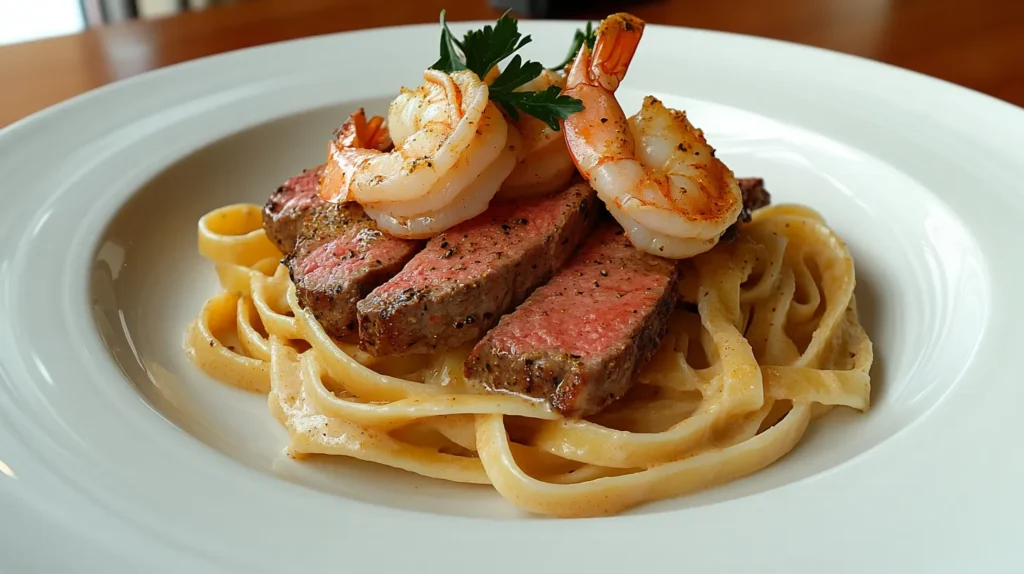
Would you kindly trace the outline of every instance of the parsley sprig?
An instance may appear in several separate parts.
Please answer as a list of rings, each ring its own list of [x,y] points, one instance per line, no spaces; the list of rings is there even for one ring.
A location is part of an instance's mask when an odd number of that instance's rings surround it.
[[[584,30],[576,29],[572,43],[566,57],[562,63],[548,69],[553,71],[562,70],[575,59],[576,55],[585,42],[589,49],[593,49],[596,39],[596,32],[591,22],[587,22],[586,26]]]
[[[544,91],[514,91],[519,87],[536,78],[543,72],[543,66],[540,62],[525,61],[515,52],[532,41],[529,35],[523,36],[518,30],[518,21],[510,16],[508,11],[497,20],[494,26],[488,25],[482,29],[468,31],[461,40],[457,40],[448,27],[443,9],[440,18],[442,30],[440,45],[440,58],[430,68],[449,73],[468,69],[482,79],[495,66],[512,55],[507,66],[489,86],[490,99],[500,106],[514,120],[518,120],[520,112],[538,118],[554,130],[560,130],[559,121],[583,109],[582,101],[562,94],[558,86],[550,86]]]

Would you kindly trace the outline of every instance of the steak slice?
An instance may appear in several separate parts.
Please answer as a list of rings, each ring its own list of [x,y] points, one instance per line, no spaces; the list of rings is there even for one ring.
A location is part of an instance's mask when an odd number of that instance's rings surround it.
[[[325,203],[317,194],[320,176],[324,166],[317,167],[305,170],[300,174],[289,179],[276,189],[265,204],[263,211],[263,227],[267,235],[283,253],[290,253],[294,248],[304,218],[314,208]]]
[[[321,165],[314,168],[308,169],[289,179],[275,190],[265,205],[263,212],[263,226],[267,235],[283,253],[289,253],[293,250],[304,219],[314,208],[325,203],[318,195],[319,183],[326,165]],[[374,149],[386,152],[394,147],[383,117],[375,116],[367,121],[364,109],[359,108],[349,116],[345,123],[334,132],[334,138],[339,146]]]
[[[750,222],[752,211],[768,206],[771,201],[771,196],[764,186],[764,180],[761,178],[739,178],[737,181],[741,191],[743,208],[739,220],[745,222]]]
[[[301,225],[294,251],[284,259],[302,307],[310,311],[330,336],[340,338],[356,332],[356,303],[377,287],[395,275],[418,251],[423,243],[393,237],[380,231],[358,204],[324,203],[314,209]]]
[[[669,318],[675,305],[678,268],[674,261],[647,254],[634,248],[618,226],[610,222],[601,226],[580,249],[576,256],[545,285],[539,288],[514,312],[504,317],[475,347],[465,363],[466,376],[482,383],[491,390],[508,391],[547,399],[553,409],[572,419],[597,413],[630,389],[637,374],[653,355],[665,334]]]
[[[498,322],[500,316],[519,304],[539,285],[545,282],[571,255],[597,219],[600,203],[589,184],[577,183],[560,193],[526,201],[493,203],[488,211],[437,236],[394,278],[373,291],[358,307],[361,346],[373,355],[393,355],[456,347],[479,338]]]
[[[771,201],[771,196],[764,186],[764,180],[760,178],[738,178],[737,181],[741,191],[743,207],[736,221],[725,230],[719,240],[732,241],[737,237],[740,224],[751,222],[753,211],[768,206]]]

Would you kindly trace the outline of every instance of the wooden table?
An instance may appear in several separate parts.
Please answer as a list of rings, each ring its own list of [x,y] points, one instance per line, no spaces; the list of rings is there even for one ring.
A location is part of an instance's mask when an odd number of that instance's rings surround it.
[[[793,41],[863,56],[936,76],[1024,106],[1024,0],[750,0],[658,0],[626,4],[622,2],[588,2],[599,7],[568,13],[565,17],[598,19],[617,9],[626,9],[650,22],[729,31]],[[97,28],[75,35],[0,47],[0,127],[36,111],[96,87],[163,66],[234,49],[300,37],[362,28],[436,21],[441,8],[447,8],[450,20],[491,19],[499,15],[482,0],[250,0],[242,3],[164,19]]]

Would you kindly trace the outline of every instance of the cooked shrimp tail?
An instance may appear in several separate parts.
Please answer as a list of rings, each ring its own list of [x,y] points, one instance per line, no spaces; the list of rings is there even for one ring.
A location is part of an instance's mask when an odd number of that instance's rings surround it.
[[[711,249],[738,217],[742,208],[741,192],[733,174],[717,157],[701,131],[690,123],[684,112],[670,109],[653,97],[646,97],[639,113],[628,118],[613,94],[625,77],[643,31],[644,23],[629,14],[615,14],[606,19],[598,29],[593,52],[583,46],[569,69],[565,93],[582,101],[585,109],[568,117],[563,123],[565,141],[580,173],[587,179],[637,248],[660,256],[679,259],[689,257]]]
[[[335,133],[336,138],[339,146],[349,148],[375,149],[381,151],[389,151],[393,146],[387,126],[385,118],[376,115],[367,120],[364,109],[359,107]]]
[[[593,51],[584,43],[569,69],[564,94],[581,100],[584,104],[584,110],[575,114],[562,123],[565,140],[579,171],[588,179],[591,171],[606,157],[618,157],[625,153],[631,156],[633,143],[626,116],[614,95],[614,91],[623,80],[639,43],[645,26],[642,20],[628,14],[615,14],[605,19],[599,26]]]
[[[607,17],[598,28],[593,54],[587,54],[582,58],[578,56],[571,66],[567,81],[567,89],[583,83],[614,92],[625,76],[643,33],[645,23],[637,17],[624,13],[620,13]],[[580,54],[589,50],[585,42],[581,47]]]

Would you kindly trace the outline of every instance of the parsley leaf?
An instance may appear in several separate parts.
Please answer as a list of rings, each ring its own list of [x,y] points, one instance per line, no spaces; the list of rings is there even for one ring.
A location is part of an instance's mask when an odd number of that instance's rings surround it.
[[[510,92],[532,80],[539,76],[543,70],[543,66],[539,62],[529,61],[523,63],[521,56],[515,55],[498,77],[490,84],[489,89],[491,94],[498,94]]]
[[[585,30],[576,29],[572,43],[566,57],[561,64],[547,69],[557,71],[563,69],[574,60],[576,55],[585,42],[588,48],[593,49],[596,39],[596,33],[591,22],[587,22]]]
[[[440,17],[442,32],[440,43],[440,59],[429,67],[449,74],[453,72],[466,69],[466,67],[456,47],[462,48],[462,44],[455,39],[446,22],[446,11],[442,9]]]
[[[470,70],[480,78],[485,78],[488,72],[506,58],[513,55],[506,68],[489,85],[489,97],[507,113],[514,121],[519,119],[519,111],[542,120],[555,131],[561,130],[559,120],[584,109],[581,101],[561,94],[561,89],[556,86],[549,86],[546,91],[520,92],[513,91],[539,76],[544,70],[542,63],[524,60],[514,53],[531,41],[530,35],[523,36],[518,30],[518,23],[507,10],[493,26],[487,25],[483,29],[468,31],[461,41],[456,40],[446,23],[444,9],[441,13],[442,34],[440,44],[441,58],[430,67],[449,74],[462,70]],[[592,46],[594,37],[592,27],[588,22],[586,32],[577,30],[570,60],[585,41]]]
[[[473,30],[466,33],[461,44],[462,49],[466,59],[466,68],[476,73],[478,77],[484,78],[492,68],[507,57],[511,55],[527,44],[531,42],[531,36],[523,36],[518,32],[518,21],[510,16],[510,11],[506,11],[497,21],[494,27],[487,25],[481,30]]]
[[[552,130],[559,131],[560,127],[559,119],[567,119],[569,115],[582,111],[584,107],[580,100],[561,94],[561,89],[557,86],[549,86],[545,91],[510,92],[498,94],[492,94],[492,99],[508,111],[513,120],[518,119],[518,113],[509,110],[517,109],[546,123]]]

